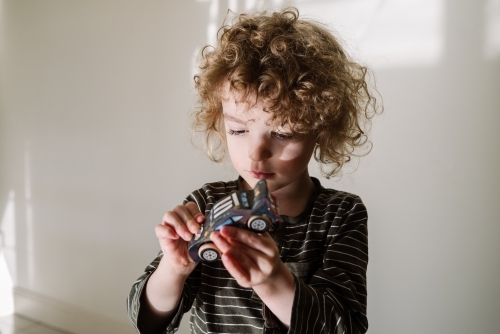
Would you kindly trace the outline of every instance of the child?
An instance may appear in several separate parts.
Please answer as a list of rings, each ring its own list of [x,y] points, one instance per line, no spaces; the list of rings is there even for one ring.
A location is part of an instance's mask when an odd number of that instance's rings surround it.
[[[362,128],[376,109],[375,99],[369,91],[365,80],[367,69],[350,60],[334,37],[321,25],[298,19],[298,11],[294,8],[270,14],[240,15],[232,25],[221,29],[218,44],[214,49],[204,48],[200,75],[195,75],[195,82],[200,98],[201,106],[195,117],[195,127],[204,131],[208,154],[214,161],[221,161],[227,152],[240,178],[234,181],[209,183],[189,195],[183,204],[166,213],[156,231],[162,251],[132,287],[128,300],[129,316],[140,333],[174,333],[184,313],[191,310],[191,332],[199,333],[366,333],[368,324],[366,315],[367,211],[360,198],[348,193],[322,187],[317,179],[309,176],[308,164],[312,156],[322,164],[322,170],[327,177],[337,174],[357,148],[368,142]],[[266,179],[269,188],[279,203],[281,218],[278,226],[269,232],[260,234],[227,226],[212,234],[211,239],[223,254],[220,261],[195,264],[187,254],[187,244],[217,200],[238,189],[252,189],[259,179]]]

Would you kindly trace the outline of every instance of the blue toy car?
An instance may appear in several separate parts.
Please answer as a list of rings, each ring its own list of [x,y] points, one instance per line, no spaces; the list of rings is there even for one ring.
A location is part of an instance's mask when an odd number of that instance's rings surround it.
[[[220,252],[210,239],[210,234],[214,231],[218,231],[224,226],[229,225],[248,229],[259,233],[263,233],[269,230],[271,226],[279,220],[278,206],[275,198],[268,190],[266,180],[258,180],[258,182],[253,190],[245,191],[236,191],[224,197],[214,204],[207,218],[198,231],[191,240],[188,245],[188,251],[190,256],[195,262],[204,261],[214,261],[220,258]]]

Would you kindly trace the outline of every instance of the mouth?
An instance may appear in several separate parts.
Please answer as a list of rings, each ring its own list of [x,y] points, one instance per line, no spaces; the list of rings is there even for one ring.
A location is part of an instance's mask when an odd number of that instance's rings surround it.
[[[253,177],[257,179],[267,179],[273,176],[274,174],[275,173],[271,173],[260,171],[256,171],[250,170],[252,171],[249,171],[252,176]]]

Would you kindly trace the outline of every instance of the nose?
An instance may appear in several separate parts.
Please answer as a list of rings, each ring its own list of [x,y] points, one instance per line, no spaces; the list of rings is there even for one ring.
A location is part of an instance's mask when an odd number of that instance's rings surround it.
[[[266,137],[261,135],[262,136],[253,136],[250,140],[248,150],[248,155],[251,160],[256,161],[260,161],[268,159],[272,156],[272,152],[270,144]]]

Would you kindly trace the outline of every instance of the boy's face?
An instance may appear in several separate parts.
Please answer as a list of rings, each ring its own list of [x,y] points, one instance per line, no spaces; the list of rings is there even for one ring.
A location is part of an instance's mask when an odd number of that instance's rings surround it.
[[[307,168],[315,147],[315,140],[310,137],[294,137],[288,129],[273,125],[268,122],[270,115],[263,110],[264,106],[259,101],[258,103],[239,101],[238,94],[229,91],[229,83],[222,88],[222,103],[228,150],[233,166],[239,174],[246,182],[244,186],[248,189],[253,188],[259,179],[266,179],[271,192],[277,192],[298,191],[305,183],[311,183]]]

